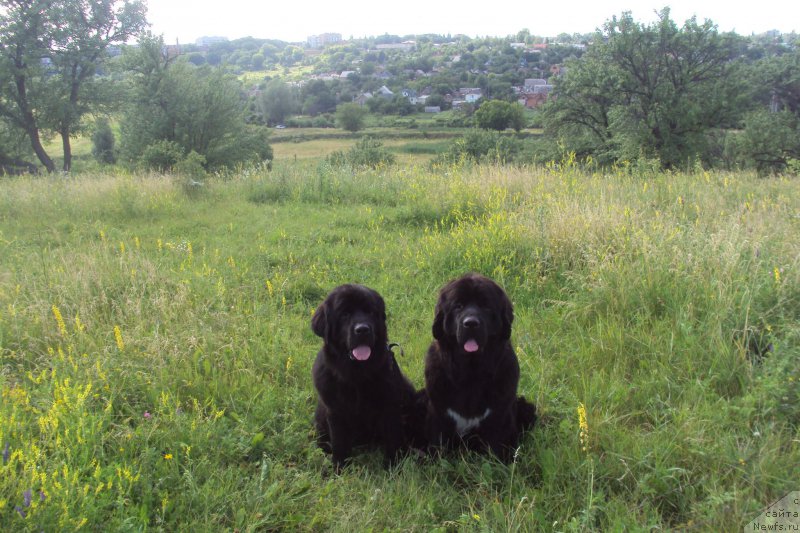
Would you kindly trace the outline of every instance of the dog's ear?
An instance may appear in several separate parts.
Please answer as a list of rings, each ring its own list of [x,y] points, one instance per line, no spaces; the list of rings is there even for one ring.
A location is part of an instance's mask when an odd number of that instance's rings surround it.
[[[318,336],[324,339],[327,337],[329,327],[328,326],[329,322],[328,319],[329,309],[328,311],[329,304],[327,299],[316,308],[312,317],[311,324],[312,331]]]
[[[387,319],[385,302],[383,298],[377,291],[373,291],[375,296],[378,310],[380,316],[384,323],[385,323]]]
[[[433,337],[438,340],[443,339],[445,334],[444,327],[445,318],[446,316],[444,299],[441,296],[435,307],[435,314],[432,329]]]
[[[501,314],[501,338],[508,340],[511,336],[511,328],[514,316],[512,303],[504,291],[500,290],[501,296],[500,300]]]
[[[378,340],[382,342],[388,337],[387,326],[387,318],[385,301],[381,295],[377,291],[373,291],[375,298],[376,310],[380,319],[378,322],[379,338]]]

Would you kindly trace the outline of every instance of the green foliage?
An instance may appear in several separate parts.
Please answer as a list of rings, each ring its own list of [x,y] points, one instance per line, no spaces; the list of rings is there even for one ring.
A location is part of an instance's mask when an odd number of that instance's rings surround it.
[[[340,167],[346,165],[356,169],[363,168],[368,168],[375,169],[385,167],[394,164],[395,160],[395,156],[390,152],[384,148],[382,142],[368,136],[362,137],[348,152],[337,151],[328,156],[327,161],[332,167]]]
[[[92,136],[92,154],[95,159],[102,164],[113,164],[116,162],[115,143],[115,137],[107,118],[100,118],[95,123],[95,127]]]
[[[37,171],[36,166],[30,163],[31,151],[30,143],[21,129],[13,125],[0,121],[0,175],[8,174],[29,173],[34,173]]]
[[[547,109],[550,129],[578,152],[589,153],[602,162],[633,160],[639,157],[659,159],[665,168],[685,167],[687,162],[704,158],[706,131],[736,125],[748,98],[737,61],[733,60],[737,39],[730,35],[720,35],[711,21],[700,24],[693,18],[679,28],[670,18],[667,7],[659,15],[659,20],[649,25],[636,23],[629,12],[606,23],[603,32],[582,59],[569,63],[566,75],[556,86],[556,100]]]
[[[492,100],[482,103],[475,113],[475,120],[478,127],[484,129],[502,131],[511,128],[518,132],[525,126],[524,108],[520,104],[499,100]]]
[[[71,138],[84,128],[83,117],[108,105],[112,100],[105,88],[107,80],[95,75],[106,64],[107,52],[111,46],[123,44],[140,34],[146,24],[146,6],[142,0],[99,0],[89,3],[72,0],[20,2],[3,1],[0,6],[0,117],[13,123],[28,137],[33,151],[49,173],[55,171],[55,164],[42,145],[41,137],[48,132],[56,133],[62,138],[64,171],[70,171],[72,162]]]
[[[787,170],[791,160],[800,158],[800,117],[788,111],[774,112],[763,110],[750,113],[746,118],[744,131],[737,138],[737,152],[746,167],[754,167],[762,175],[779,173]]]
[[[192,151],[174,164],[174,171],[178,174],[195,181],[206,177],[207,173],[205,169],[206,161],[204,157],[196,152]]]
[[[491,163],[504,164],[513,162],[523,148],[520,140],[495,132],[489,132],[473,130],[455,140],[444,153],[439,156],[431,163],[435,166],[439,166],[465,162],[478,163]]]
[[[337,101],[332,84],[329,84],[322,80],[313,80],[303,85],[301,94],[303,101],[302,109],[303,113],[314,116],[323,113],[335,112]]]
[[[145,168],[162,172],[170,171],[174,168],[176,164],[184,158],[184,150],[179,144],[173,141],[165,140],[159,140],[145,147],[139,159],[139,164]]]
[[[266,122],[271,125],[283,124],[288,116],[295,112],[297,106],[295,100],[295,98],[289,86],[281,80],[276,78],[268,82],[258,101],[259,108]]]
[[[162,55],[163,42],[161,38],[142,39],[139,47],[124,57],[124,66],[134,73],[132,100],[122,119],[122,151],[128,161],[135,162],[144,156],[148,146],[165,141],[178,146],[184,155],[193,151],[204,157],[208,168],[214,169],[245,164],[257,164],[272,158],[272,153],[267,141],[268,131],[246,125],[244,118],[244,103],[239,82],[221,69],[208,67],[196,67],[183,60],[174,61]]]
[[[363,128],[367,112],[362,106],[354,103],[346,103],[338,106],[336,113],[336,122],[338,126],[350,132],[355,133]]]

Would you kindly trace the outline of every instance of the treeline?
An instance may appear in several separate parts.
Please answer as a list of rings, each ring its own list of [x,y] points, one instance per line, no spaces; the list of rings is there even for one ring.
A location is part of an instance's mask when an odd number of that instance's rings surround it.
[[[255,119],[273,123],[293,123],[292,114],[306,114],[308,125],[331,125],[334,111],[367,91],[376,93],[383,84],[395,93],[365,100],[362,105],[373,114],[408,115],[421,110],[404,93],[425,93],[426,105],[447,107],[447,97],[459,87],[479,87],[484,97],[438,123],[498,130],[527,126],[543,127],[546,133],[535,145],[509,151],[525,161],[549,161],[568,157],[603,165],[636,163],[649,167],[676,169],[698,166],[731,169],[752,168],[763,174],[800,171],[800,121],[797,114],[800,95],[800,50],[796,34],[784,35],[772,32],[752,37],[720,32],[712,21],[687,20],[681,25],[671,19],[669,9],[663,9],[654,23],[641,24],[627,12],[606,22],[595,35],[562,36],[547,44],[525,32],[503,39],[469,39],[462,36],[449,40],[418,37],[412,50],[373,49],[374,43],[356,41],[328,47],[312,60],[316,72],[356,69],[344,79],[314,80],[299,84],[277,77],[265,83],[253,109]],[[511,89],[530,77],[546,79],[556,90],[527,124],[520,124],[520,109],[499,103],[514,104],[520,96]]]
[[[142,0],[36,0],[25,2],[1,0],[0,14],[0,173],[30,172],[42,167],[49,173],[58,169],[43,140],[56,135],[62,139],[64,172],[72,170],[71,141],[78,134],[92,134],[94,156],[103,163],[117,162],[132,167],[171,169],[179,166],[194,176],[219,168],[268,162],[273,158],[266,127],[246,124],[248,97],[240,81],[226,67],[196,66],[164,44],[163,39],[146,33],[146,7]],[[136,38],[138,46],[127,45]]]
[[[267,126],[282,124],[360,129],[366,112],[404,117],[421,109],[410,102],[416,92],[426,97],[425,105],[446,108],[456,89],[467,87],[481,88],[481,98],[438,121],[445,126],[475,126],[489,130],[520,129],[534,125],[517,102],[515,88],[529,78],[544,79],[555,88],[547,103],[536,110],[535,126],[544,128],[545,135],[522,146],[512,146],[507,139],[495,142],[495,159],[535,162],[573,158],[602,165],[638,163],[668,169],[694,167],[754,168],[763,173],[796,172],[800,166],[800,53],[796,34],[748,36],[719,32],[713,22],[691,19],[679,26],[664,9],[655,23],[641,24],[625,13],[606,22],[595,35],[562,35],[548,41],[524,31],[506,38],[471,39],[464,36],[384,36],[332,45],[314,55],[297,46],[279,41],[250,38],[212,44],[207,48],[166,45],[161,38],[146,33],[146,9],[143,0],[33,0],[26,2],[0,1],[0,173],[57,169],[43,139],[61,138],[64,171],[71,170],[73,137],[91,133],[97,160],[164,170],[181,166],[198,172],[271,160]],[[285,69],[254,86],[245,86],[236,75],[242,71],[279,66]],[[301,63],[318,76],[312,79],[293,78],[288,67]],[[461,146],[480,146],[479,152],[492,141],[475,137]],[[375,95],[356,110],[352,102],[367,91]],[[348,71],[347,77],[323,79],[325,73]],[[414,47],[384,48],[412,40]],[[378,94],[384,86],[395,94]]]
[[[796,34],[784,41],[777,36],[766,42],[718,32],[713,22],[690,19],[680,26],[671,20],[669,9],[663,9],[656,22],[647,25],[637,22],[627,13],[608,21],[581,59],[566,62],[566,73],[555,85],[555,96],[544,109],[544,121],[549,142],[584,159],[590,158],[602,165],[624,162],[644,162],[648,165],[669,169],[692,167],[755,168],[761,173],[798,172],[800,153],[800,53]]]

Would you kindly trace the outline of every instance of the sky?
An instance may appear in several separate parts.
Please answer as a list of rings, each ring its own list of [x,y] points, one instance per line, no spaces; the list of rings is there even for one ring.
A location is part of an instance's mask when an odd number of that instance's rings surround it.
[[[484,0],[480,2],[421,0],[378,1],[344,0],[335,1],[327,0],[148,0],[148,16],[153,33],[164,35],[166,42],[192,43],[201,36],[223,36],[232,39],[248,36],[294,42],[304,42],[308,36],[323,33],[340,33],[346,39],[392,34],[401,35],[433,33],[443,35],[464,34],[471,37],[497,36],[505,37],[526,28],[535,36],[555,36],[561,33],[590,33],[610,18],[630,10],[636,20],[646,23],[655,21],[655,12],[669,4],[672,19],[680,23],[695,15],[699,22],[709,18],[722,31],[734,31],[741,35],[776,30],[786,33],[800,30],[800,3],[796,0],[763,0],[756,2],[712,0],[652,0],[524,0]]]

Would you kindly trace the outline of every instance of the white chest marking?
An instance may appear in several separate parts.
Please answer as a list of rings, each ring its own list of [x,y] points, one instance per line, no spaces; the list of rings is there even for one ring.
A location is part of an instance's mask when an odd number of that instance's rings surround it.
[[[465,418],[450,408],[447,409],[447,414],[455,423],[457,432],[459,436],[463,436],[470,431],[478,427],[482,421],[486,419],[491,413],[491,409],[487,408],[485,412],[481,416],[472,418]]]

